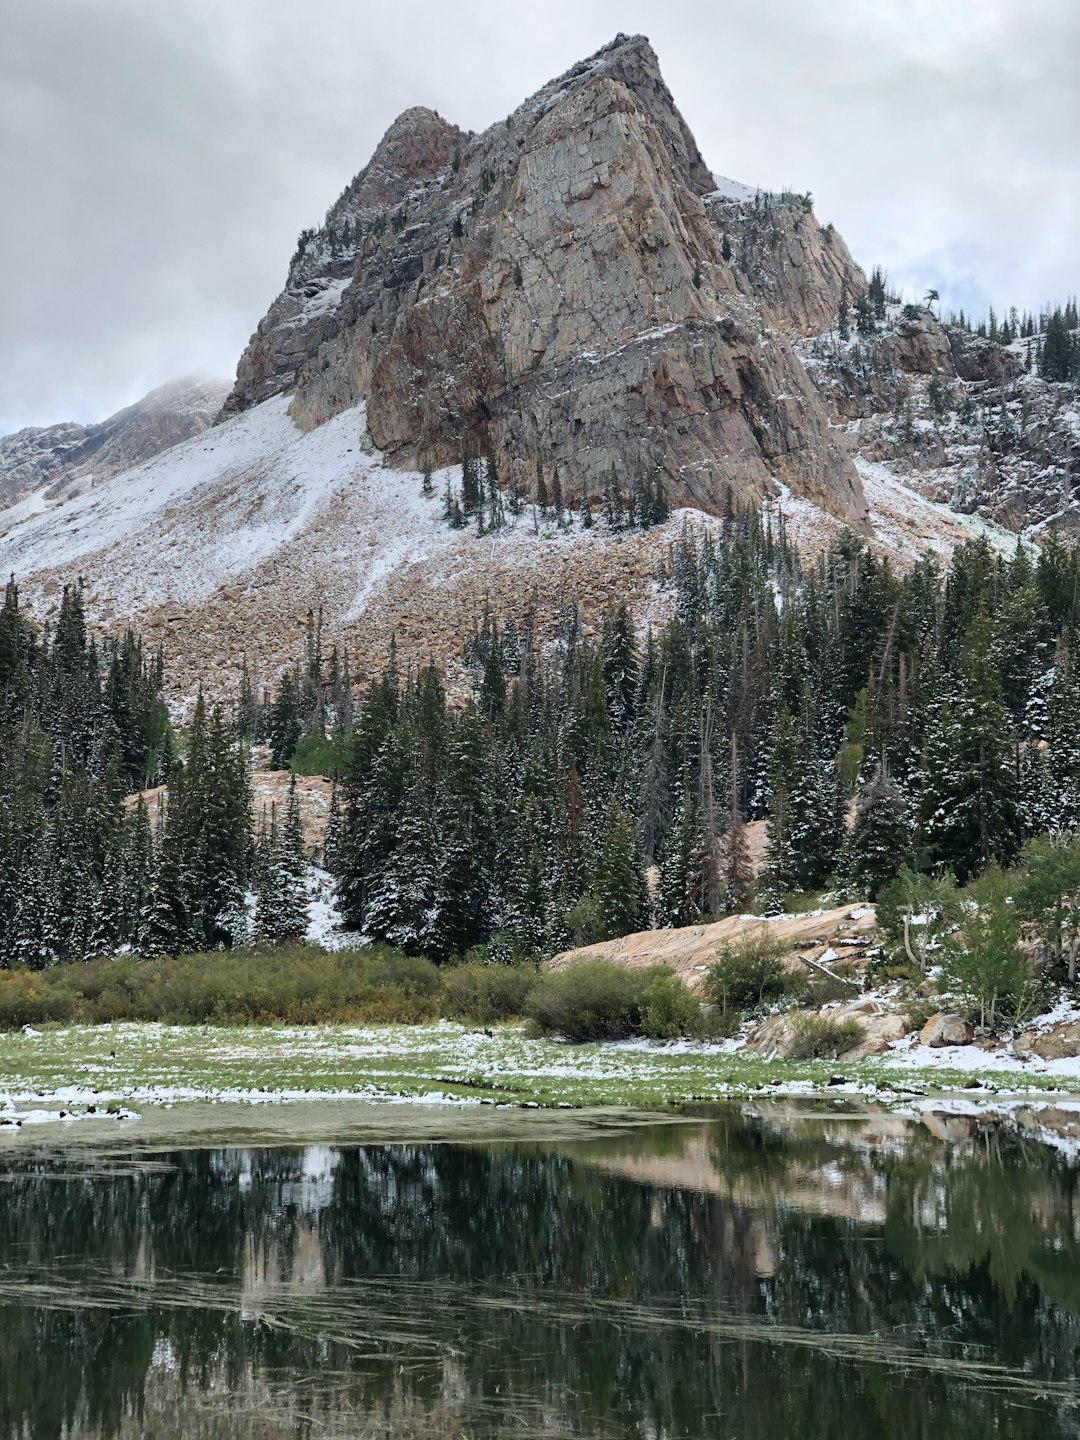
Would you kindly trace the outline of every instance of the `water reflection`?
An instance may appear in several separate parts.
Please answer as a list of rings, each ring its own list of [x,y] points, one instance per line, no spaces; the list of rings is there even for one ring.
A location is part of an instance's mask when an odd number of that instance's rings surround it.
[[[14,1150],[0,1160],[0,1436],[430,1436],[849,1437],[1080,1436],[1080,1202],[1076,1172],[1036,1144],[1003,1133],[935,1134],[889,1117],[808,1117],[766,1108],[573,1143],[361,1145],[185,1150],[165,1155]]]

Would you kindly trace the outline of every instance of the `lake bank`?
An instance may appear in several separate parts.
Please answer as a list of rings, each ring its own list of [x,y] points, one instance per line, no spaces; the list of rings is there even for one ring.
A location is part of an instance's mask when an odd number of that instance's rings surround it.
[[[410,1106],[468,1108],[534,1107],[543,1110],[669,1111],[686,1105],[782,1096],[858,1100],[894,1110],[1013,1115],[1050,1109],[1058,1111],[1059,1148],[1080,1149],[1080,1068],[1075,1061],[1025,1060],[968,1046],[936,1050],[904,1043],[883,1056],[852,1062],[774,1060],[725,1044],[627,1042],[576,1046],[531,1037],[519,1026],[486,1030],[445,1022],[428,1025],[358,1026],[174,1027],[152,1024],[80,1026],[0,1036],[0,1131],[9,1135],[55,1123],[106,1124],[192,1106],[274,1107],[337,1102],[396,1102],[386,1134],[408,1130],[401,1113]]]

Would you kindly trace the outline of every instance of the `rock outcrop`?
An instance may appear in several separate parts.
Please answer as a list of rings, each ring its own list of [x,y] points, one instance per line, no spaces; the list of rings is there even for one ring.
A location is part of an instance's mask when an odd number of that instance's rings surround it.
[[[1046,1030],[1025,1032],[1014,1041],[1014,1050],[1020,1055],[1033,1055],[1044,1060],[1055,1060],[1080,1056],[1080,1021],[1073,1020],[1060,1023]]]
[[[202,432],[213,423],[228,387],[221,381],[179,380],[159,388],[100,423],[86,425],[70,422],[39,428],[28,428],[0,438],[0,510],[11,507],[27,496],[40,491],[42,508],[60,503]],[[6,524],[0,515],[0,528]]]
[[[738,289],[758,306],[766,323],[791,338],[808,338],[834,327],[842,294],[851,301],[867,293],[866,275],[853,260],[844,241],[832,225],[822,226],[815,216],[810,195],[765,192],[714,176],[715,190],[705,197],[706,212],[721,237],[721,253],[729,252],[729,264]]]
[[[502,481],[530,488],[538,467],[559,469],[565,494],[598,493],[614,468],[627,488],[635,475],[662,477],[670,499],[718,512],[733,498],[757,501],[780,482],[856,526],[867,520],[860,482],[788,340],[833,311],[842,281],[855,291],[865,282],[840,243],[831,244],[806,212],[782,229],[784,241],[751,275],[724,258],[727,209],[643,37],[619,37],[479,136],[466,136],[429,111],[408,111],[390,129],[369,166],[331,209],[323,229],[302,237],[285,289],[247,347],[225,412],[240,411],[274,393],[292,392],[292,415],[312,427],[363,399],[371,438],[392,464],[435,467],[458,460],[465,450],[495,455]]]

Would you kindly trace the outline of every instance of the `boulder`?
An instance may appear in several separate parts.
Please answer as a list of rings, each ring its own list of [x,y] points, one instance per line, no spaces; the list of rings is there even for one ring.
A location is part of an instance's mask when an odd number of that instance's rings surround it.
[[[748,1048],[762,1054],[779,1059],[789,1058],[795,1042],[795,1027],[790,1014],[786,1013],[770,1017],[751,1031],[747,1041]]]
[[[1056,1025],[1043,1032],[1030,1031],[1018,1037],[1014,1044],[1014,1050],[1020,1054],[1031,1054],[1047,1061],[1080,1056],[1080,1021],[1074,1020]]]
[[[972,1044],[974,1038],[974,1026],[960,1015],[940,1012],[930,1018],[923,1027],[919,1035],[919,1043],[934,1048]]]
[[[832,1012],[840,1018],[857,1018],[862,1026],[864,1034],[862,1040],[838,1058],[845,1062],[884,1054],[896,1042],[909,1032],[911,1028],[905,1016],[884,1013],[870,1014],[857,1014],[847,1007],[844,1012]]]

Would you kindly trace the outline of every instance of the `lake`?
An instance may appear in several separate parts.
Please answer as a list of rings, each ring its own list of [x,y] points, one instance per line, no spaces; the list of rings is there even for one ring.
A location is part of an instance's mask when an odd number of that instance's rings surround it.
[[[600,1112],[544,1113],[404,1106],[253,1107],[128,1125],[49,1127],[0,1149],[0,1437],[468,1437],[746,1437],[753,1440],[883,1437],[1080,1437],[1080,1171],[1033,1140],[957,1118],[914,1123],[883,1112],[801,1110],[778,1102],[664,1119]]]

